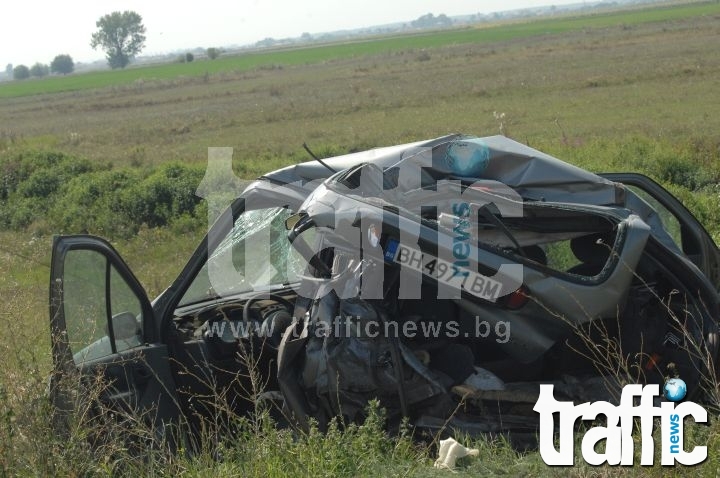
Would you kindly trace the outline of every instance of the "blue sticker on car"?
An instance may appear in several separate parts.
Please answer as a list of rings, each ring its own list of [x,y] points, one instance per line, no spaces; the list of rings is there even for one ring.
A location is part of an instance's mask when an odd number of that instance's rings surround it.
[[[394,262],[398,247],[399,243],[397,240],[390,238],[387,242],[384,252],[384,260],[390,262]]]

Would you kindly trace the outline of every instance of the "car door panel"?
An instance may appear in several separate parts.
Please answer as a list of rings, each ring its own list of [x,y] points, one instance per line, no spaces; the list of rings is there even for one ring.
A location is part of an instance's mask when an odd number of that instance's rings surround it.
[[[674,241],[683,252],[704,274],[715,286],[720,291],[720,256],[717,245],[703,226],[682,203],[659,184],[650,178],[639,173],[606,173],[601,176],[612,181],[621,183],[636,193],[643,199],[655,202],[654,207],[660,216],[665,215],[665,229],[673,229],[667,224],[668,220],[677,221],[679,230],[674,236]]]
[[[174,382],[170,371],[167,345],[155,341],[155,318],[146,294],[130,270],[110,244],[101,239],[90,236],[59,236],[54,238],[51,277],[50,310],[54,369],[58,374],[79,373],[82,383],[94,384],[99,376],[103,379],[97,397],[100,404],[111,409],[136,414],[154,426],[175,419],[179,413]],[[52,396],[58,403],[67,404],[60,396],[62,390]]]

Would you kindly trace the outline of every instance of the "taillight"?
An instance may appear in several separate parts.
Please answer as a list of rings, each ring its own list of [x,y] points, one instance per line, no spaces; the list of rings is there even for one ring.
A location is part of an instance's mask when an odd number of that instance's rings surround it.
[[[644,365],[645,370],[649,372],[658,368],[658,365],[662,358],[659,354],[655,353],[652,353],[648,359],[647,363]]]
[[[526,305],[529,300],[529,294],[527,289],[524,285],[519,288],[513,292],[509,294],[503,298],[502,305],[507,308],[512,310],[516,310],[521,308]]]

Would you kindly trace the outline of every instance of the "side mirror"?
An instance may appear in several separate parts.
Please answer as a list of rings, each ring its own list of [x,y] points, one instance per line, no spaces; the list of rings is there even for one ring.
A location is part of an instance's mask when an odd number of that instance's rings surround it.
[[[115,340],[128,340],[134,338],[140,338],[142,335],[141,327],[136,318],[132,313],[126,311],[112,316],[112,324]]]
[[[290,216],[285,220],[285,226],[286,230],[290,231],[294,229],[298,222],[302,219],[303,215],[298,213]]]

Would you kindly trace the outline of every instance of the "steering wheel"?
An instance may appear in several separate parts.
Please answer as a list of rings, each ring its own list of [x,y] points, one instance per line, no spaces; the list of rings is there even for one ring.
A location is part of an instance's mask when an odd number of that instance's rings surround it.
[[[243,307],[243,321],[249,321],[249,312],[252,305],[256,302],[263,300],[270,299],[275,301],[287,307],[289,314],[292,315],[295,307],[293,303],[278,294],[272,293],[266,293],[264,292],[259,294],[248,299],[245,303]]]
[[[261,293],[247,300],[243,307],[243,322],[249,322],[249,311],[254,303],[261,300],[271,299],[285,307],[287,309],[286,313],[280,310],[273,311],[261,318],[264,321],[270,320],[269,330],[273,331],[271,335],[267,337],[274,348],[278,349],[281,339],[281,335],[285,328],[291,324],[295,305],[288,300],[277,294],[271,293]],[[280,331],[280,334],[275,333]]]

